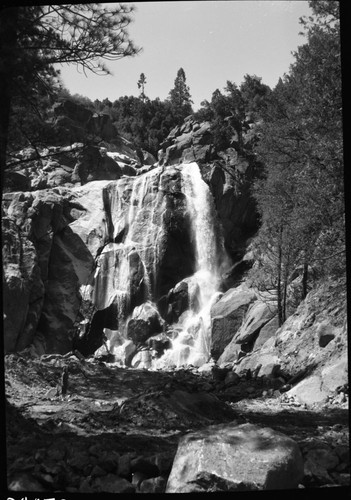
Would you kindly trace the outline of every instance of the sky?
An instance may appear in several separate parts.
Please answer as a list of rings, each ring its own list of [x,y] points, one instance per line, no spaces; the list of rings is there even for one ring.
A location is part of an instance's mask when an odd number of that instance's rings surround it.
[[[105,62],[113,75],[101,76],[88,72],[86,76],[73,65],[60,66],[62,81],[71,94],[79,94],[88,97],[92,100],[108,98],[112,102],[122,96],[138,96],[140,92],[137,85],[141,72],[146,76],[145,94],[151,99],[158,97],[162,100],[167,98],[170,90],[174,87],[174,81],[180,68],[184,69],[195,111],[203,100],[211,100],[212,93],[217,89],[223,91],[228,80],[235,83],[239,86],[243,81],[245,74],[260,76],[263,83],[273,88],[294,61],[292,52],[305,42],[305,37],[298,34],[302,29],[299,20],[300,16],[311,14],[307,1],[231,0],[199,1],[190,1],[134,2],[136,9],[133,15],[133,20],[128,29],[131,38],[137,46],[142,47],[142,51],[138,56]]]

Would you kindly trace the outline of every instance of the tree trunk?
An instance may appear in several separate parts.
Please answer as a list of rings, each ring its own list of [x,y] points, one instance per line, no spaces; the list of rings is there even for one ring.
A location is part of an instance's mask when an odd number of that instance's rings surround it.
[[[14,59],[16,59],[15,48],[16,48],[17,34],[18,7],[3,6],[1,10],[0,15],[0,111],[0,166],[1,186],[3,186],[4,176],[4,172],[6,165],[6,155],[8,131],[11,106],[11,97]]]
[[[278,318],[279,328],[284,322],[282,295],[282,237],[283,229],[281,225],[279,236],[278,245],[278,251],[277,274],[277,302]]]
[[[302,300],[305,299],[305,298],[307,294],[308,274],[308,266],[307,259],[305,259],[303,266],[302,286]]]

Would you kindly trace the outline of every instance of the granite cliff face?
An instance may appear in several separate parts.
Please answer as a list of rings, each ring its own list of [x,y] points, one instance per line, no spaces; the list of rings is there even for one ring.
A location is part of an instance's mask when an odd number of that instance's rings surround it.
[[[108,116],[95,116],[88,110],[68,100],[54,106],[58,142],[62,141],[60,146],[56,144],[41,152],[41,160],[31,148],[19,152],[19,162],[6,175],[3,209],[4,257],[5,321],[6,328],[5,348],[10,351],[20,349],[34,341],[41,351],[63,353],[71,348],[76,326],[89,315],[90,337],[95,337],[87,351],[100,346],[103,327],[118,329],[118,310],[126,309],[128,313],[147,299],[154,301],[165,318],[176,320],[185,311],[184,300],[189,304],[190,291],[185,281],[196,272],[196,247],[191,219],[194,207],[187,206],[186,199],[195,196],[184,188],[190,181],[186,179],[177,165],[188,164],[192,158],[187,150],[188,138],[197,148],[211,150],[211,135],[208,125],[187,120],[184,126],[172,131],[166,142],[177,141],[176,153],[171,162],[169,152],[157,164],[151,156],[135,148],[118,134]],[[212,216],[218,223],[219,233],[203,235],[209,239],[224,238],[225,248],[233,255],[241,255],[247,240],[240,226],[254,226],[254,216],[249,223],[245,212],[243,220],[235,204],[227,202],[249,180],[232,177],[221,167],[219,158],[216,163],[200,163],[200,171],[211,192]],[[178,313],[179,294],[170,293],[176,285],[183,289],[183,305]],[[100,140],[100,146],[83,143],[92,138]],[[95,296],[85,299],[92,282]],[[19,316],[14,305],[19,301],[22,305]],[[116,295],[115,283],[124,282]],[[245,193],[240,193],[238,206],[245,197]],[[230,258],[215,256],[226,261],[226,269]],[[199,302],[194,293],[191,301]]]
[[[240,375],[249,371],[258,375],[287,379],[307,367],[321,376],[323,370],[342,361],[346,351],[346,332],[344,298],[333,325],[328,315],[318,317],[314,305],[317,299],[323,303],[323,290],[311,292],[295,314],[279,330],[274,305],[266,302],[244,283],[245,271],[252,265],[246,248],[257,227],[257,218],[250,190],[255,173],[255,164],[242,150],[230,148],[223,152],[214,149],[209,123],[200,124],[190,118],[170,133],[159,152],[158,162],[145,152],[139,151],[118,135],[107,117],[95,115],[62,103],[56,110],[61,147],[56,144],[43,151],[41,161],[33,150],[24,150],[18,155],[27,162],[20,162],[7,174],[2,209],[5,352],[19,351],[29,346],[35,355],[54,352],[62,354],[76,348],[87,356],[99,349],[102,356],[111,355],[128,365],[149,368],[154,364],[148,353],[155,352],[159,368],[190,363],[200,367],[211,356],[217,363]],[[71,141],[86,141],[88,137],[99,137],[100,146]],[[314,359],[305,351],[314,349]]]

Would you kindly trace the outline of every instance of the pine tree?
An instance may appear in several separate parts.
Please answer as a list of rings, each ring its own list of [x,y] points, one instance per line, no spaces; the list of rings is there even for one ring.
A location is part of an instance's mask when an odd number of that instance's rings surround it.
[[[11,105],[22,110],[25,106],[40,119],[40,110],[38,106],[38,97],[54,95],[59,89],[59,64],[75,64],[85,72],[89,71],[102,74],[110,73],[103,60],[117,60],[121,58],[135,55],[138,51],[129,37],[127,29],[132,19],[130,15],[134,8],[124,4],[114,4],[113,7],[100,4],[69,4],[65,5],[50,5],[7,7],[2,9],[0,15],[0,96],[1,102],[0,143],[1,176],[5,167],[8,128]]]
[[[192,113],[192,102],[189,88],[186,83],[186,76],[183,68],[179,68],[176,78],[174,82],[174,88],[170,90],[169,95],[169,99],[172,106],[183,119],[188,115]]]
[[[141,72],[140,77],[137,83],[138,87],[140,90],[140,97],[143,103],[144,103],[146,99],[145,90],[146,78],[144,73],[142,73]]]
[[[340,38],[337,2],[309,2],[314,16],[301,21],[307,32],[307,43],[299,47],[289,73],[280,80],[270,96],[263,110],[263,122],[257,129],[262,137],[255,151],[265,165],[263,179],[257,183],[254,192],[262,224],[254,246],[257,257],[264,248],[267,256],[259,258],[251,276],[258,287],[265,288],[268,281],[275,290],[280,322],[285,320],[292,280],[298,270],[301,280],[300,299],[304,298],[308,290],[311,271],[317,278],[345,276],[345,243],[343,165]]]

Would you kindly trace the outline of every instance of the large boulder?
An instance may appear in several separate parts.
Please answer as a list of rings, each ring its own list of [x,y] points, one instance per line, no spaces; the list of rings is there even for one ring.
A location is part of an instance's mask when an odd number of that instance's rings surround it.
[[[287,393],[288,396],[293,397],[301,403],[306,404],[307,406],[316,404],[317,403],[326,403],[328,396],[328,391],[323,389],[320,376],[316,375],[311,376],[306,378],[300,382],[290,390]]]
[[[165,310],[167,323],[176,323],[184,311],[190,309],[195,312],[199,311],[200,304],[199,300],[200,290],[198,283],[191,277],[189,277],[176,284],[176,286],[169,291],[166,298]]]
[[[260,333],[261,328],[274,316],[275,308],[260,300],[254,300],[249,306],[243,317],[241,326],[239,328],[234,334],[232,339],[228,345],[225,348],[218,361],[220,363],[232,362],[237,360],[239,356],[252,351],[255,347],[255,342]]]
[[[242,323],[246,313],[250,305],[256,298],[255,293],[251,290],[244,286],[241,286],[227,291],[211,308],[212,342],[211,353],[214,359],[218,359],[231,341],[239,329]]]
[[[275,353],[271,340],[268,340],[261,349],[248,354],[241,358],[238,363],[234,365],[233,370],[237,375],[244,375],[249,369],[251,373],[256,372],[258,377],[264,376],[269,377],[274,377],[279,371],[282,363],[280,358]],[[223,363],[229,362],[224,353],[220,361]]]
[[[267,322],[260,330],[257,338],[255,342],[254,349],[256,350],[263,346],[267,340],[275,336],[276,333],[279,327],[279,321],[278,316],[275,316]]]
[[[132,317],[127,324],[127,336],[137,345],[143,344],[150,337],[162,331],[164,323],[155,305],[150,302],[147,302],[133,309]]]
[[[249,423],[240,425],[234,424],[223,424],[208,427],[197,432],[188,434],[181,438],[166,489],[166,493],[198,493],[230,491],[288,489],[296,488],[302,479],[304,472],[302,455],[296,442],[283,434],[268,428],[260,427]]]
[[[233,340],[234,341],[239,344],[243,344],[254,343],[256,339],[259,334],[261,328],[274,316],[275,312],[275,307],[271,306],[265,302],[259,300],[251,304],[246,314],[245,319],[239,330],[235,336]]]

